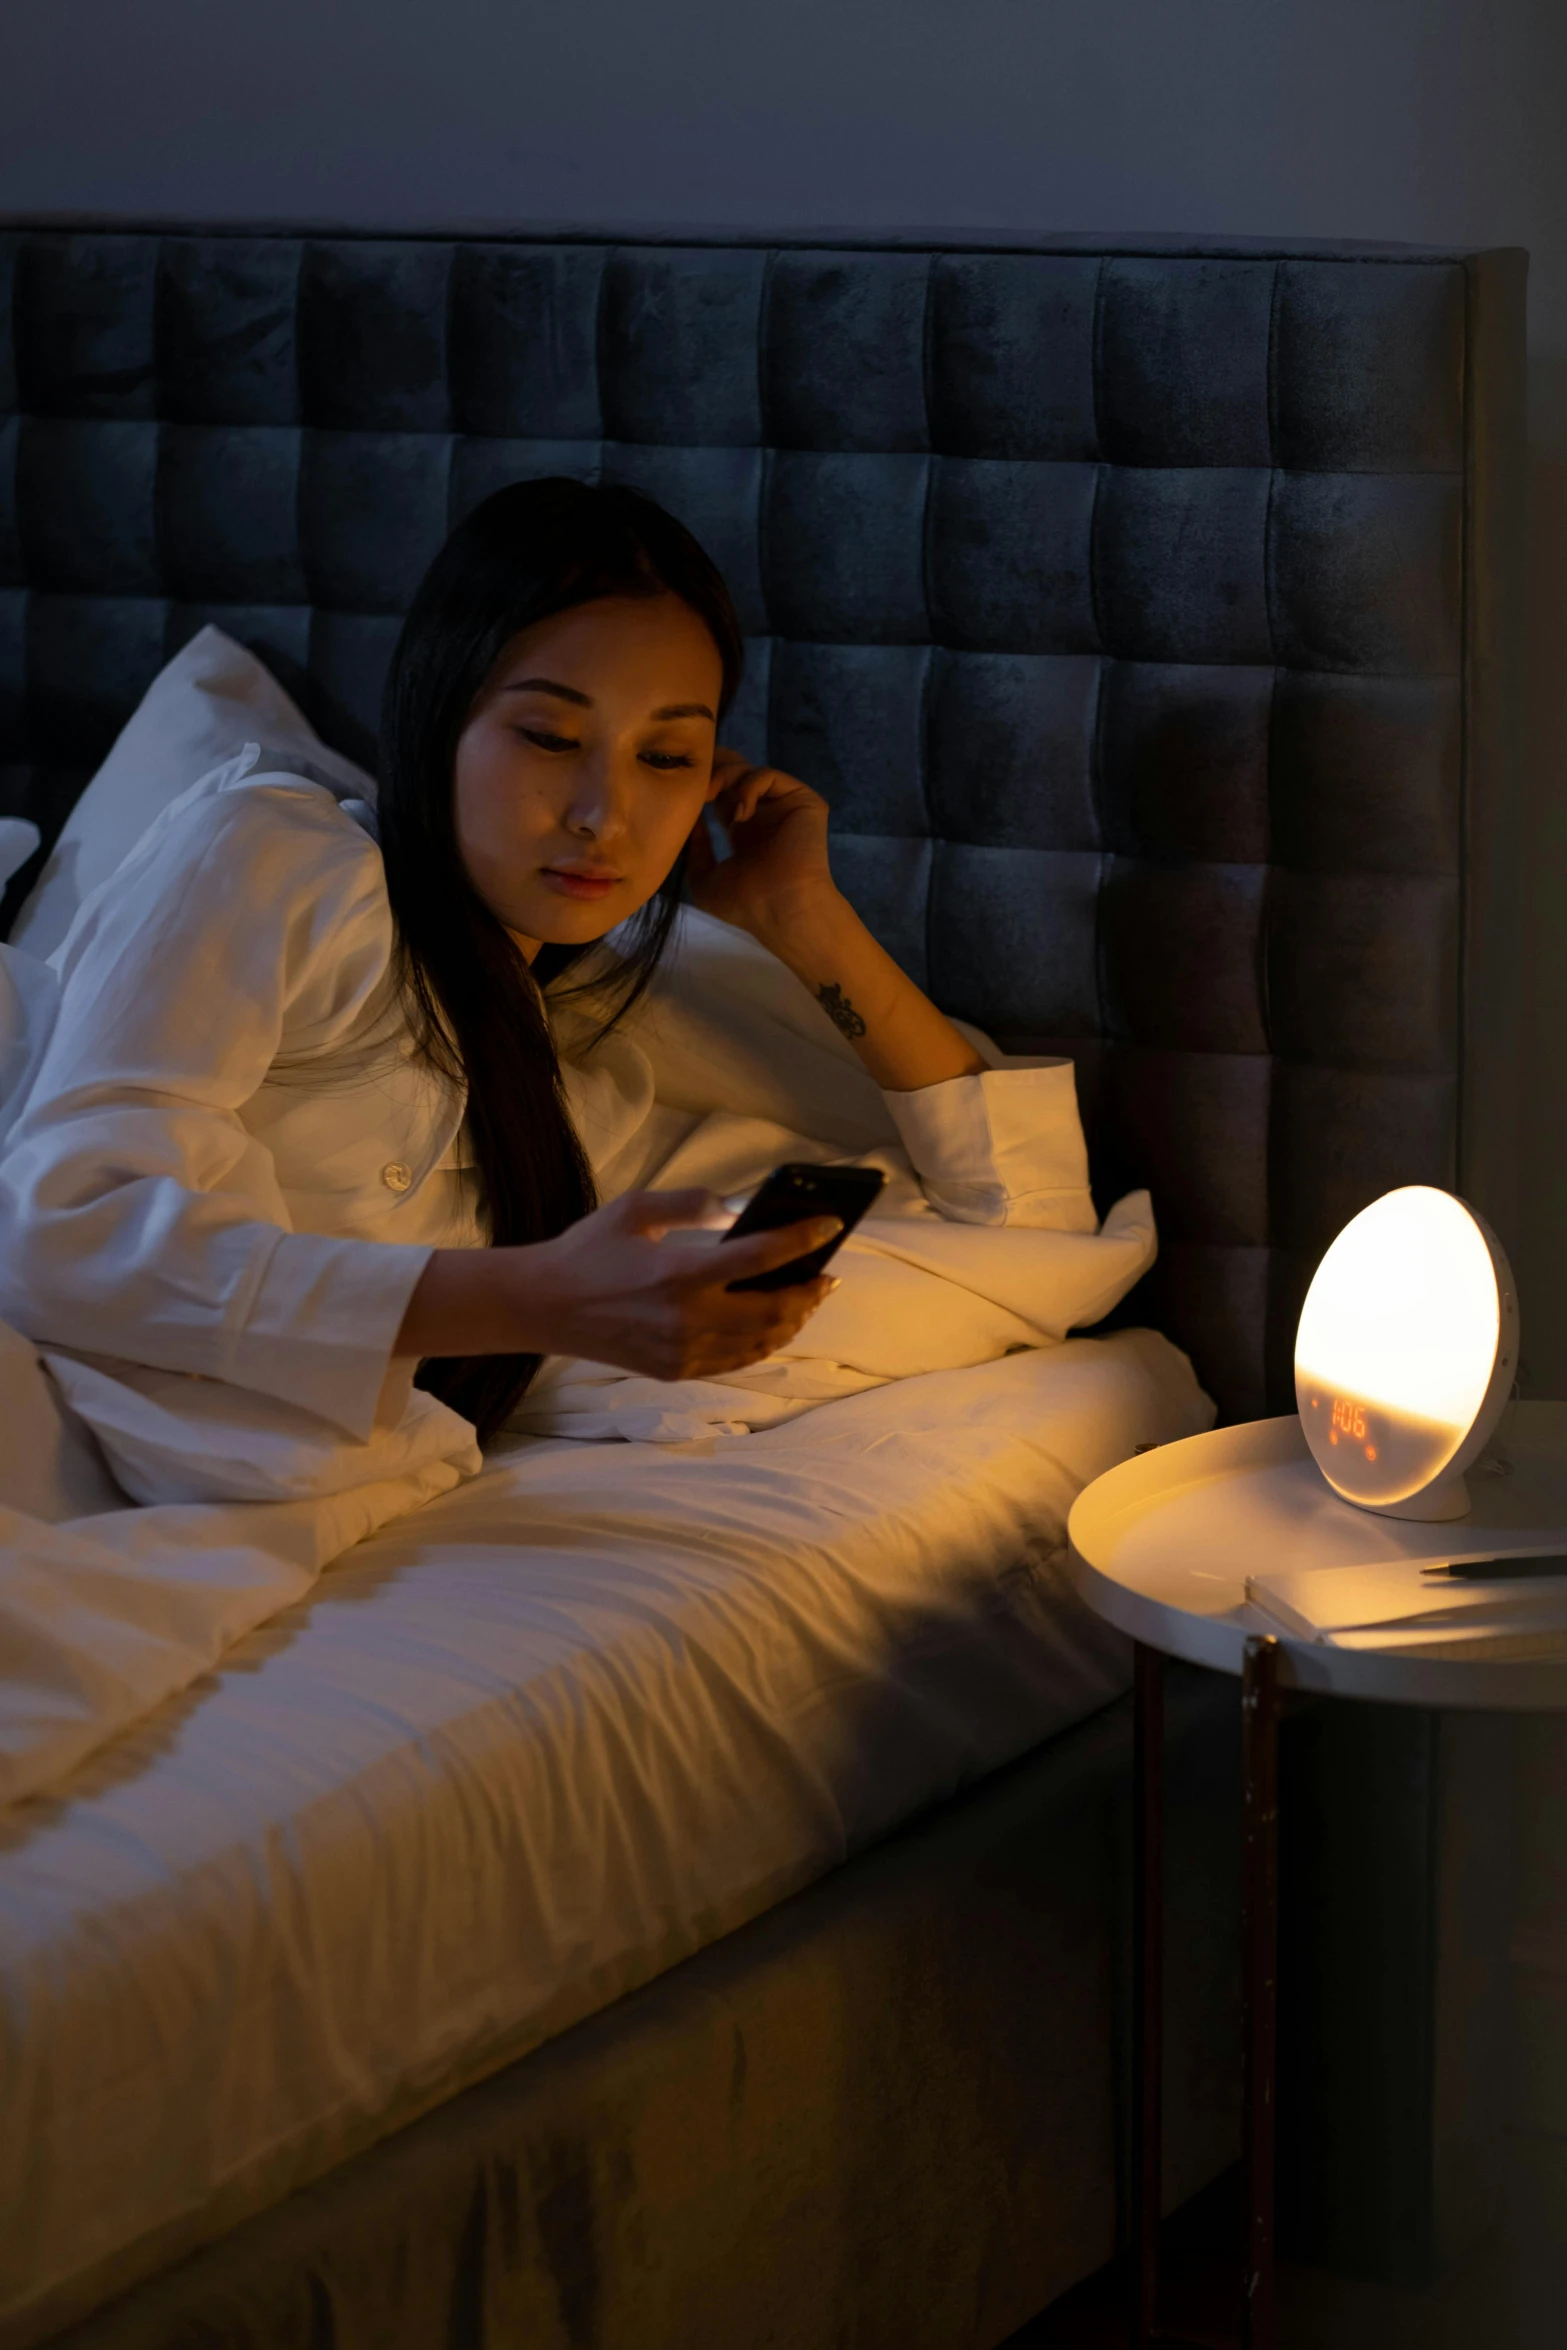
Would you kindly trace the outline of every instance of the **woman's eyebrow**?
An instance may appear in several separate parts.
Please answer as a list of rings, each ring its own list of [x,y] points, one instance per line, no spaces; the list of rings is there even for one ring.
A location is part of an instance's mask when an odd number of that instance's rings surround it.
[[[557,682],[542,678],[531,678],[526,680],[509,683],[500,690],[508,693],[513,692],[536,691],[546,693],[583,708],[592,708],[592,697],[578,690]]]
[[[509,683],[500,690],[504,693],[543,692],[582,708],[594,707],[591,696],[561,683],[543,678],[530,678]],[[714,721],[715,715],[711,707],[699,702],[665,705],[649,714],[654,721],[665,721],[693,717]]]

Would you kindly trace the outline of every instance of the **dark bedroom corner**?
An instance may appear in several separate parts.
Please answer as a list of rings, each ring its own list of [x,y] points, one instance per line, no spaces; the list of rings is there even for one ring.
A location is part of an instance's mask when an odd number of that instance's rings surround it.
[[[1567,12],[1545,0],[665,0],[18,4],[0,22],[0,2350],[1557,2350],[1567,2330],[1567,487]]]

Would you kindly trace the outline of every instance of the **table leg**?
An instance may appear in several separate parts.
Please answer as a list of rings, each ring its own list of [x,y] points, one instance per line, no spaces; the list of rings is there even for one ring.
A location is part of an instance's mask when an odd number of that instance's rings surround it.
[[[1243,2001],[1244,2073],[1243,2156],[1246,2215],[1244,2350],[1276,2350],[1274,2239],[1277,2020],[1278,1861],[1278,1643],[1272,1636],[1247,1640],[1243,1676]]]
[[[1132,2338],[1137,2350],[1147,2350],[1157,2340],[1162,2139],[1164,1658],[1160,1652],[1138,1643],[1134,1661],[1134,1942],[1132,2174],[1133,2270]]]

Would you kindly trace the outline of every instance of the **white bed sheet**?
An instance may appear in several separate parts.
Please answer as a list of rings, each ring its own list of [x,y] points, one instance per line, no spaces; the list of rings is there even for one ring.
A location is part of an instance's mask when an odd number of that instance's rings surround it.
[[[233,1648],[216,1671],[0,1825],[0,2339],[18,2346],[278,2196],[806,1884],[913,1813],[1096,1709],[1126,1684],[1126,1651],[1072,1596],[1063,1567],[1064,1518],[1080,1485],[1138,1445],[1188,1434],[1212,1418],[1184,1358],[1151,1333],[1124,1332],[879,1388],[762,1434],[679,1447],[534,1441],[348,1554],[311,1596]]]

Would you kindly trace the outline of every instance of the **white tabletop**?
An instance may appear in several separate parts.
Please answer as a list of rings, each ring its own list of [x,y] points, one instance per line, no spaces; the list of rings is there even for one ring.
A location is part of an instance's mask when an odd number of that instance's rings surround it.
[[[1307,1450],[1296,1416],[1243,1424],[1160,1447],[1107,1472],[1082,1491],[1069,1517],[1069,1538],[1081,1590],[1097,1613],[1140,1641],[1175,1657],[1239,1674],[1248,1637],[1280,1628],[1245,1600],[1246,1575],[1293,1568],[1567,1552],[1567,1403],[1515,1405],[1503,1430],[1511,1475],[1470,1474],[1470,1516],[1443,1525],[1402,1521],[1361,1511],[1333,1495]],[[1280,1679],[1292,1686],[1392,1702],[1518,1710],[1567,1710],[1567,1637],[1559,1659],[1348,1650],[1280,1636]]]

